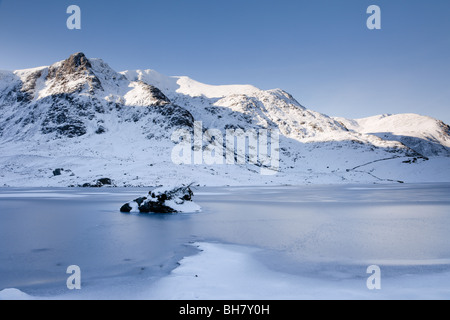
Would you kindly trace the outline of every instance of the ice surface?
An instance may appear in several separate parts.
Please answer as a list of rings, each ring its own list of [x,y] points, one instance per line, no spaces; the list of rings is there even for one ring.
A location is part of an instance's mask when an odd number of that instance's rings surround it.
[[[365,299],[403,298],[410,299],[448,299],[450,288],[450,215],[449,184],[357,185],[286,187],[242,187],[200,188],[196,194],[196,202],[203,207],[202,213],[166,215],[129,215],[117,213],[117,208],[130,199],[143,193],[142,189],[41,189],[0,189],[0,299],[274,299],[332,298]],[[82,268],[82,290],[71,292],[66,289],[66,267],[76,264]],[[367,267],[374,263],[382,268],[382,290],[374,292],[366,289]],[[53,197],[54,193],[73,197]],[[13,194],[24,194],[23,200]]]
[[[382,281],[382,289],[378,291],[370,291],[365,284],[369,275],[362,268],[360,274],[355,274],[352,278],[329,280],[322,278],[307,278],[303,276],[277,272],[271,270],[256,260],[252,255],[258,249],[239,246],[210,243],[198,243],[198,248],[203,251],[198,255],[186,258],[181,261],[181,266],[155,284],[143,297],[148,299],[183,300],[286,300],[311,299],[432,299],[450,299],[450,272],[420,275],[407,274],[396,277],[389,277]]]

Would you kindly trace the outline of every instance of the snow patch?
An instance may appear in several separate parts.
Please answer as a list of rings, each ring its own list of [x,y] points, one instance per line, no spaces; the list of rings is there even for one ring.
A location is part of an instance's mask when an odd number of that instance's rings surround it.
[[[156,283],[144,296],[145,298],[167,300],[274,300],[335,299],[339,300],[346,299],[356,300],[363,299],[446,299],[450,298],[450,273],[441,273],[421,275],[407,275],[382,279],[382,290],[376,291],[370,291],[366,286],[366,281],[369,275],[365,273],[336,281],[331,281],[320,277],[316,278],[306,277],[273,271],[254,258],[254,254],[258,252],[257,248],[211,243],[199,243],[195,244],[201,252],[195,256],[187,257],[180,261],[180,266],[169,275]]]

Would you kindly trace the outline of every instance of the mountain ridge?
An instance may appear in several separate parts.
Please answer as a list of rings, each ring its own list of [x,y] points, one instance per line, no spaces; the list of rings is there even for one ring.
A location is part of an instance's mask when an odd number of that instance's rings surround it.
[[[384,120],[361,121],[329,117],[304,107],[288,93],[280,89],[262,90],[250,85],[213,86],[200,83],[187,77],[168,77],[150,69],[116,72],[100,59],[89,59],[82,53],[76,53],[67,59],[46,67],[22,70],[0,72],[0,170],[0,186],[61,186],[78,185],[104,177],[112,178],[117,186],[131,186],[154,185],[174,181],[197,182],[208,185],[336,183],[356,183],[450,181],[449,162],[450,128],[442,122],[428,117],[422,132],[395,131],[382,122],[371,127],[366,124]],[[225,132],[230,129],[245,131],[276,130],[280,132],[280,169],[275,177],[262,177],[257,174],[260,163],[240,165],[174,165],[170,154],[177,142],[171,139],[174,132],[181,129],[193,133],[195,121],[201,122],[204,132],[213,129]],[[425,121],[421,116],[413,115],[403,121]],[[64,169],[61,175],[55,176],[51,173],[57,168]],[[402,123],[402,116],[396,114],[396,122]],[[383,124],[392,133],[383,132]],[[395,133],[401,133],[403,138],[396,138]]]

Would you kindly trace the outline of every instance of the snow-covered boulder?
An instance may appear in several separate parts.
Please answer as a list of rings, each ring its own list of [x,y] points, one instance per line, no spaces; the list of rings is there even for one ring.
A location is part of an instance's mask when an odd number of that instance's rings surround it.
[[[141,197],[123,205],[120,211],[124,213],[136,212],[145,213],[176,213],[195,212],[199,212],[202,208],[192,201],[193,193],[191,186],[183,186],[179,187],[160,187],[149,192],[148,196]]]
[[[82,188],[99,188],[107,186],[112,187],[116,187],[112,179],[108,178],[100,178],[102,179],[97,179],[97,180],[90,183],[85,183],[81,185],[77,185],[77,187]],[[72,187],[76,187],[73,185],[69,186]]]

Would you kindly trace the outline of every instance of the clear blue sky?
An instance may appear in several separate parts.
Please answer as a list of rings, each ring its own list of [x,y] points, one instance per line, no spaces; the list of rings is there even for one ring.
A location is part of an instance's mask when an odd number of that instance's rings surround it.
[[[0,0],[0,69],[12,70],[51,64],[64,59],[74,52],[83,51],[89,57],[100,57],[118,71],[129,69],[153,69],[168,75],[187,75],[199,81],[212,84],[252,84],[263,89],[281,88],[293,94],[299,102],[309,108],[332,116],[361,117],[385,113],[403,113],[410,112],[433,116],[450,124],[450,0],[339,0],[151,0],[106,1],[62,0],[47,1],[31,0]],[[382,12],[382,30],[369,31],[366,27],[366,8],[372,4],[380,5]],[[82,31],[68,30],[66,8],[72,4],[80,5],[82,12]]]

